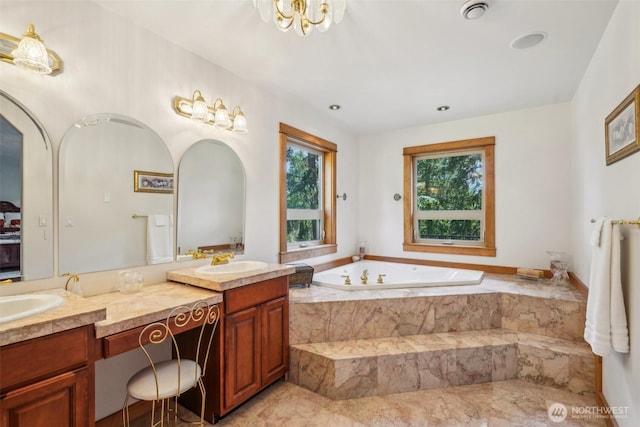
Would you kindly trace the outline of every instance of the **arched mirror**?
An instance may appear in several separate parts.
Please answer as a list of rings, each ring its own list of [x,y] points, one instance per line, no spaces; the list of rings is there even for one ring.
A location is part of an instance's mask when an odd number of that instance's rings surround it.
[[[84,118],[68,130],[61,142],[59,164],[59,272],[82,273],[139,266],[173,261],[174,236],[173,219],[173,161],[167,148],[159,136],[144,124],[129,117],[113,114],[101,114]]]
[[[214,140],[201,140],[192,145],[184,154],[180,162],[178,176],[178,254],[185,254],[190,250],[208,250],[221,251],[233,249],[237,252],[242,252],[244,248],[245,188],[245,173],[241,160],[233,150],[224,143]]]
[[[10,279],[14,281],[42,279],[53,276],[53,254],[52,217],[53,208],[52,159],[52,148],[49,138],[41,124],[27,108],[5,92],[0,91],[0,280]]]

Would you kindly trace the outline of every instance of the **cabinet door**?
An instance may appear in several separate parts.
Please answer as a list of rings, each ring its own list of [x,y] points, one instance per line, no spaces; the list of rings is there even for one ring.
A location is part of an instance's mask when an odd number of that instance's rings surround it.
[[[1,401],[1,427],[32,427],[36,426],[59,427],[83,427],[90,424],[88,410],[89,405],[88,388],[89,375],[87,367],[73,372],[68,372],[40,382],[11,391],[4,396]]]
[[[288,312],[288,301],[286,297],[282,297],[268,302],[261,307],[262,325],[262,384],[267,385],[281,377],[287,372],[288,366],[288,333],[289,329]]]
[[[245,310],[226,316],[225,323],[225,348],[226,355],[225,360],[226,364],[225,373],[225,408],[229,408],[244,401],[256,393],[261,386],[260,351],[261,336],[260,331],[260,311],[258,307],[252,307]]]

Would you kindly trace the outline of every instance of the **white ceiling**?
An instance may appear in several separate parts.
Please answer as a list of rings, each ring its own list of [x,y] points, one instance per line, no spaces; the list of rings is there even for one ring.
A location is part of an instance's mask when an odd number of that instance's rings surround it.
[[[366,134],[567,101],[571,100],[616,5],[616,0],[490,0],[490,8],[480,20],[470,21],[461,18],[460,9],[465,0],[347,0],[347,10],[343,22],[333,26],[325,33],[314,32],[305,38],[292,32],[282,33],[271,23],[264,23],[250,0],[94,0],[104,7],[248,80],[273,93],[316,107],[320,113],[334,117],[342,123],[344,128],[356,134]],[[543,43],[528,50],[511,49],[510,44],[517,37],[534,31],[543,31],[549,35]],[[328,111],[329,104],[341,104],[340,111]],[[449,112],[436,112],[439,105],[450,105]]]

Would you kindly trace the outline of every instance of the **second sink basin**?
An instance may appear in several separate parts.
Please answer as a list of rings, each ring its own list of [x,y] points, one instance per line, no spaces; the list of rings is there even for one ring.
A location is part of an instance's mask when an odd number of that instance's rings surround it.
[[[2,323],[27,317],[44,312],[56,307],[63,305],[64,301],[63,297],[57,295],[43,294],[29,294],[27,295],[20,295],[0,297],[0,323]]]
[[[260,270],[267,267],[267,263],[260,261],[233,261],[227,264],[217,265],[213,266],[207,265],[195,269],[196,275],[200,275],[203,277],[209,278],[213,276],[235,274],[242,274]]]

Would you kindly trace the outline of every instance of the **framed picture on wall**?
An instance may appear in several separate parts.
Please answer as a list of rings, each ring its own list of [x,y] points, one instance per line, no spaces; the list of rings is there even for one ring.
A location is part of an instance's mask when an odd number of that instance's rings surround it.
[[[613,112],[609,114],[605,120],[605,135],[606,157],[606,164],[609,165],[635,152],[640,150],[640,84],[619,104]]]
[[[134,170],[134,191],[137,192],[164,193],[173,193],[174,185],[174,175],[169,173],[162,173],[143,171]]]

